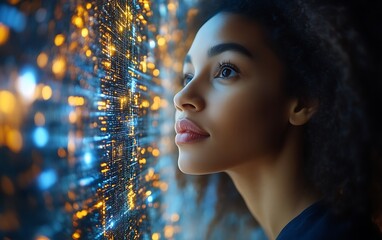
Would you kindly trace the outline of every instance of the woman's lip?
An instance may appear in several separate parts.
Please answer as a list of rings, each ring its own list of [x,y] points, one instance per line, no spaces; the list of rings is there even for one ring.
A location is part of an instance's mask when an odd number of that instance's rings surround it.
[[[209,137],[210,135],[204,130],[198,126],[193,122],[191,120],[187,119],[184,118],[177,121],[175,125],[175,129],[177,134],[175,138],[175,142],[178,144],[192,143],[197,142],[204,139]]]
[[[190,120],[185,118],[184,118],[177,121],[176,122],[175,126],[175,130],[177,134],[184,133],[191,133],[203,136],[209,136],[209,135],[206,131],[201,128],[196,124]]]

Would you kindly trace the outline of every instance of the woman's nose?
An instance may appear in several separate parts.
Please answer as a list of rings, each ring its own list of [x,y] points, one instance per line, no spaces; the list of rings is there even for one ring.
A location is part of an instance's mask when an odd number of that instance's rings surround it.
[[[186,86],[181,90],[174,96],[174,105],[177,111],[185,111],[198,112],[202,110],[205,106],[205,102],[201,93],[196,89],[194,88],[198,86],[191,86],[190,84]]]

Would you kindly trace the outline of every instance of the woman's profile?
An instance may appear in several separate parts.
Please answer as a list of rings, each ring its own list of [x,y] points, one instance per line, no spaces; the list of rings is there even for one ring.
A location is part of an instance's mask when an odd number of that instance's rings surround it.
[[[341,4],[316,1],[240,1],[220,1],[198,31],[184,61],[184,87],[173,97],[176,110],[175,141],[179,150],[178,166],[182,172],[196,175],[223,172],[228,174],[245,201],[250,212],[261,225],[269,239],[381,239],[378,227],[381,213],[381,149],[380,104],[380,74],[377,68],[380,57],[373,47],[373,42],[359,30],[360,24],[352,22],[352,11]]]

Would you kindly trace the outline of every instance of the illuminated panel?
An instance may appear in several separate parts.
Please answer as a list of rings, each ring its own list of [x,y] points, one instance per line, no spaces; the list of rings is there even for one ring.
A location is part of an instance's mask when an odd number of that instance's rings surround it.
[[[16,239],[150,239],[163,230],[158,211],[160,204],[160,185],[156,160],[160,155],[158,143],[160,129],[163,88],[160,81],[156,54],[153,43],[158,41],[159,7],[150,1],[136,0],[90,1],[77,0],[67,1],[26,1],[11,0],[0,4],[0,222],[0,237]]]

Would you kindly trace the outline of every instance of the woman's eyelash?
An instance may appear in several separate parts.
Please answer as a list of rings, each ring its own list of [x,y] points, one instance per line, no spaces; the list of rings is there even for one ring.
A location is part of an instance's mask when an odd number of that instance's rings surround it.
[[[237,66],[233,64],[228,60],[229,61],[223,61],[219,63],[219,69],[222,69],[224,67],[228,67],[232,69],[238,73],[240,73],[240,72]]]
[[[183,84],[184,86],[186,85],[192,80],[193,76],[192,74],[188,73],[187,73],[183,75],[183,79],[181,80],[183,80]]]

